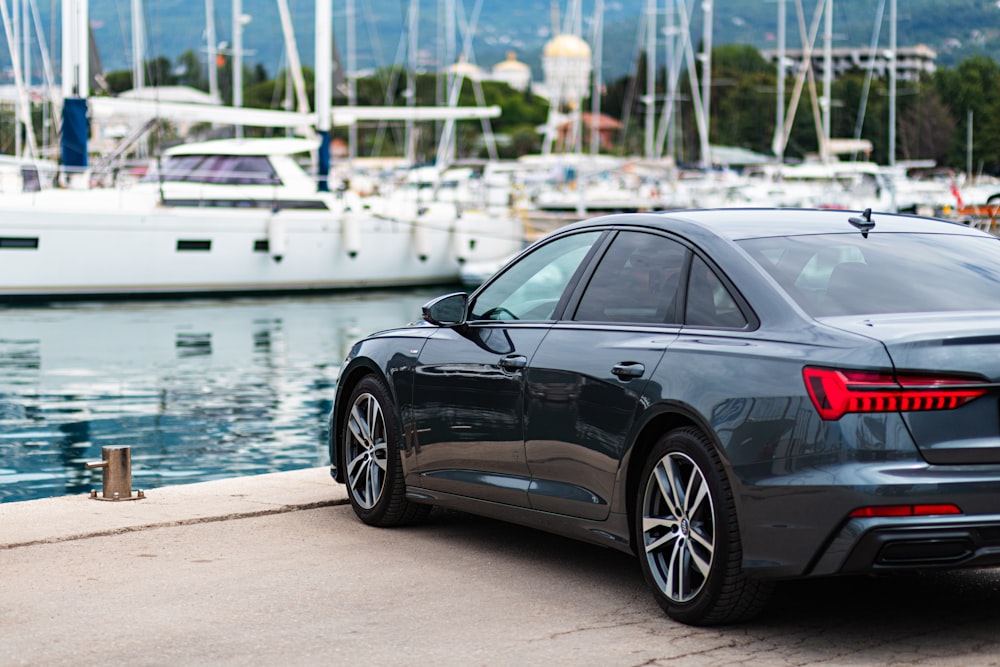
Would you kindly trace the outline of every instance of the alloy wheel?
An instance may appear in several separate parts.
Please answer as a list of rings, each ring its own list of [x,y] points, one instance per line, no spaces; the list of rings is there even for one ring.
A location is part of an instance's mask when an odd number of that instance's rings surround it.
[[[655,581],[662,593],[673,602],[684,603],[693,600],[705,586],[712,568],[716,547],[715,515],[712,495],[704,474],[695,461],[683,453],[675,451],[666,454],[657,462],[648,478],[642,504],[642,541],[643,553]]]
[[[348,486],[353,497],[359,506],[367,510],[373,509],[381,496],[385,485],[387,462],[387,448],[386,427],[382,408],[377,399],[370,393],[359,394],[351,407],[348,420],[349,440],[347,444],[347,470]]]

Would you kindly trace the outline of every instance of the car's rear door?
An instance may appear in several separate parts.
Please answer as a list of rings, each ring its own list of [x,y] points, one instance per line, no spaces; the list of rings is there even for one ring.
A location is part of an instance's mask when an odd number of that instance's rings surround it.
[[[408,480],[408,486],[473,497],[510,505],[527,506],[529,476],[524,449],[524,372],[552,325],[552,315],[603,232],[591,231],[561,237],[543,244],[522,258],[476,294],[470,306],[469,321],[465,326],[439,329],[430,338],[419,353],[414,382],[412,421],[416,448],[417,478]]]
[[[680,301],[690,250],[669,236],[623,230],[616,235],[587,284],[582,287],[578,305],[550,329],[527,368],[525,446],[531,477],[529,497],[533,509],[596,520],[607,517],[619,462],[644,389],[664,353],[678,335]]]

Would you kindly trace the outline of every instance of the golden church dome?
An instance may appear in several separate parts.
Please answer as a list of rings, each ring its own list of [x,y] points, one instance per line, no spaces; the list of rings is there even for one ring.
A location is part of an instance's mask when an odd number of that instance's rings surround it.
[[[592,53],[591,48],[585,41],[578,37],[570,34],[560,34],[548,41],[545,46],[543,52],[543,57],[561,57],[585,59],[590,60]]]

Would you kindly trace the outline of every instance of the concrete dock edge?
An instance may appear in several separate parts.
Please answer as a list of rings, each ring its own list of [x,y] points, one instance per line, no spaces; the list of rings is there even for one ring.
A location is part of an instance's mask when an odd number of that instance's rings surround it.
[[[327,467],[314,468],[143,490],[145,499],[126,501],[97,501],[85,494],[0,504],[0,550],[45,543],[61,542],[168,526],[213,522],[288,512],[347,503],[345,488],[333,480]]]

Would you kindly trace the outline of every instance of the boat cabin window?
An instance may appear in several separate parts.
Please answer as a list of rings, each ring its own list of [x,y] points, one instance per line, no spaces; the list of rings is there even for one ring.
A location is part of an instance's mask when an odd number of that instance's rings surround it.
[[[231,185],[280,185],[281,181],[268,158],[263,156],[215,155],[180,155],[167,158],[163,164],[159,176],[151,174],[151,180]]]

